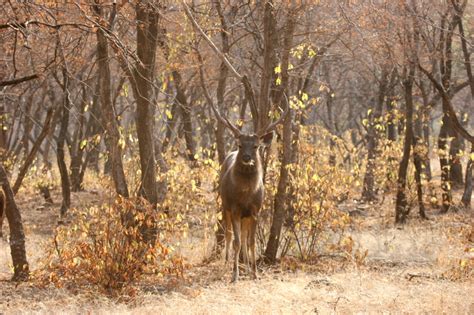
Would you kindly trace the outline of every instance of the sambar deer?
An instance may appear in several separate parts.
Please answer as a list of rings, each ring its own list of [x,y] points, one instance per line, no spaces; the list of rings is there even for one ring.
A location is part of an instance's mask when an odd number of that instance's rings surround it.
[[[284,118],[288,112],[288,106],[278,119],[255,134],[249,134],[243,133],[226,118],[221,116],[215,107],[210,104],[218,120],[231,130],[238,144],[238,149],[228,154],[221,167],[219,183],[219,192],[221,199],[225,225],[224,227],[225,233],[226,252],[225,257],[227,263],[230,253],[230,244],[232,237],[232,228],[234,236],[234,249],[232,282],[238,281],[239,273],[239,256],[242,248],[243,261],[250,272],[249,257],[249,249],[252,275],[253,279],[257,279],[256,256],[256,251],[255,247],[257,223],[259,211],[263,204],[265,192],[264,188],[262,159],[260,147],[270,145],[273,135],[273,130]]]

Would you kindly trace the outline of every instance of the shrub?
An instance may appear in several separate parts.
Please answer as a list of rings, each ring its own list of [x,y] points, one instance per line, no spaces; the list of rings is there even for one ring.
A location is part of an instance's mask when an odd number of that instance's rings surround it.
[[[281,248],[281,257],[288,255],[293,255],[304,261],[314,260],[327,251],[331,252],[344,251],[345,230],[350,220],[347,212],[339,210],[337,205],[350,197],[354,192],[359,180],[359,163],[345,163],[342,159],[335,161],[336,165],[331,165],[330,160],[335,157],[329,146],[329,139],[335,143],[332,150],[342,150],[349,154],[351,149],[343,139],[332,137],[328,132],[321,128],[312,128],[302,127],[297,163],[290,164],[290,183],[288,193],[288,217],[283,232]],[[269,163],[267,171],[266,209],[271,209],[278,177],[280,164],[273,160]],[[271,215],[268,211],[262,211],[262,227],[259,232],[260,248],[267,239]],[[356,162],[356,156],[350,160]]]
[[[145,199],[137,198],[125,199],[120,197],[110,205],[96,206],[84,209],[73,209],[71,214],[73,218],[70,225],[58,227],[54,239],[54,250],[49,256],[47,265],[40,274],[43,281],[53,283],[59,287],[68,287],[88,285],[95,286],[109,294],[119,291],[140,278],[145,272],[164,273],[174,272],[181,273],[182,267],[182,260],[171,257],[171,249],[164,244],[164,231],[169,227],[164,215],[158,214]]]

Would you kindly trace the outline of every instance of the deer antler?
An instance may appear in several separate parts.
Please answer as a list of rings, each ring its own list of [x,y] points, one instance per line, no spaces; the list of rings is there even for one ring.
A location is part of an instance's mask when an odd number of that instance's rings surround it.
[[[227,119],[227,117],[222,117],[218,110],[217,110],[212,102],[211,101],[210,105],[217,119],[227,127],[231,130],[236,137],[239,137],[241,134],[240,130]]]

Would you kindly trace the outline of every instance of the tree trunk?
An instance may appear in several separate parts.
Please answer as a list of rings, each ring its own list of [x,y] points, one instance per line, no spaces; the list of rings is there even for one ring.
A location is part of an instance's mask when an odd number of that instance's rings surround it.
[[[84,136],[84,129],[86,121],[85,113],[85,109],[87,105],[87,101],[86,86],[82,86],[82,99],[80,107],[79,120],[76,125],[77,125],[76,129],[73,134],[72,139],[72,143],[70,147],[70,153],[71,159],[70,163],[71,179],[71,191],[76,192],[83,190],[82,183],[80,175],[81,167],[83,161],[84,149],[81,145],[82,140]]]
[[[185,139],[188,159],[192,162],[196,160],[195,156],[196,152],[196,146],[193,135],[193,130],[191,116],[191,109],[186,97],[181,76],[179,72],[175,70],[172,73],[174,79],[176,91],[176,101],[179,103],[182,120],[184,128],[184,135]]]
[[[466,167],[465,182],[464,190],[463,195],[461,200],[463,205],[467,208],[471,208],[471,199],[473,186],[472,183],[472,172],[473,164],[474,162],[472,158],[474,154],[474,144],[471,144],[471,153]]]
[[[69,208],[71,203],[71,198],[70,183],[68,171],[65,161],[65,152],[64,148],[66,139],[69,122],[69,114],[71,106],[70,102],[69,85],[69,74],[67,73],[67,69],[63,65],[63,81],[62,85],[63,89],[63,104],[61,110],[62,114],[59,132],[57,139],[57,161],[61,179],[62,195],[63,199],[60,211],[61,216],[65,215]]]
[[[273,264],[276,260],[278,250],[280,243],[281,231],[287,215],[287,194],[289,183],[289,171],[288,167],[291,163],[292,155],[292,128],[293,120],[292,109],[288,108],[288,113],[283,122],[283,152],[281,157],[280,176],[274,202],[274,209],[268,242],[264,253],[265,261]],[[277,91],[278,95],[275,99],[279,100],[280,107],[290,106],[286,102],[284,95],[288,89],[289,73],[288,75],[289,60],[289,56],[293,41],[293,35],[295,27],[295,16],[291,9],[288,14],[285,32],[281,61],[281,85]],[[267,29],[267,32],[276,31],[273,29]],[[263,116],[267,113],[263,111]],[[271,71],[273,72],[273,67]]]
[[[221,4],[220,0],[214,0],[213,3],[219,16],[221,24],[221,32],[220,32],[222,43],[222,54],[229,54],[230,48],[228,37],[228,26]],[[223,60],[220,65],[219,72],[218,83],[216,91],[217,105],[221,107],[225,105],[225,92],[227,84],[227,79],[229,70]],[[220,166],[225,161],[226,154],[225,127],[218,119],[215,133],[216,139],[216,146],[219,164]],[[216,245],[213,251],[217,254],[220,254],[224,246],[224,214],[221,208],[220,211],[221,217],[218,222],[218,228],[215,233],[216,239]]]
[[[366,172],[364,177],[362,198],[367,201],[372,201],[376,199],[374,190],[375,182],[374,174],[375,168],[376,152],[378,144],[378,137],[376,128],[376,124],[380,124],[380,118],[383,112],[384,100],[386,93],[388,81],[388,71],[384,68],[381,74],[378,94],[377,103],[373,112],[369,114],[369,122],[367,138],[367,161]]]
[[[136,4],[137,28],[137,56],[141,62],[135,64],[135,68],[133,72],[133,89],[135,98],[137,103],[136,114],[136,125],[139,149],[141,170],[141,184],[139,194],[147,200],[155,207],[158,201],[156,175],[156,170],[155,149],[153,136],[155,111],[153,101],[153,85],[152,85],[156,62],[155,55],[158,42],[159,30],[159,4],[153,4],[148,1],[143,1]],[[156,236],[152,235],[150,240]]]
[[[416,147],[421,143],[418,137],[415,136],[413,140],[413,144],[414,158],[413,160],[415,168],[415,178],[417,189],[417,196],[419,208],[419,213],[421,218],[426,219],[425,209],[423,201],[423,196],[422,175],[423,171],[422,166],[423,161],[421,156],[418,151],[420,149]]]
[[[14,195],[7,177],[6,171],[1,162],[0,165],[0,183],[5,194],[6,200],[6,215],[10,229],[10,246],[14,272],[12,280],[15,281],[25,281],[29,276],[29,267],[26,255],[25,244],[25,236],[22,221],[21,214],[14,199]]]
[[[442,124],[438,138],[439,162],[440,160],[441,176],[442,200],[442,208],[441,212],[446,213],[449,209],[452,203],[451,185],[450,174],[450,159],[448,141],[450,126],[451,125],[449,117],[445,113],[442,120]]]
[[[170,113],[170,116],[166,115],[166,127],[165,136],[161,146],[162,151],[165,153],[170,143],[178,118],[178,104],[175,100],[172,105]]]
[[[438,143],[440,154],[441,178],[441,187],[443,191],[442,196],[442,207],[441,212],[446,213],[452,204],[452,196],[451,192],[452,184],[450,175],[451,175],[452,158],[448,142],[448,138],[455,136],[452,124],[448,113],[449,101],[443,97],[442,102],[443,116],[442,125],[439,136]],[[442,29],[440,41],[443,45],[442,46],[441,57],[439,62],[439,66],[441,74],[441,83],[445,91],[449,91],[451,85],[452,63],[452,39],[454,24],[450,23],[447,29]],[[454,20],[457,17],[453,17]]]
[[[461,152],[464,148],[463,138],[455,131],[455,135],[452,141],[451,141],[449,153],[451,158],[450,176],[451,182],[454,187],[458,188],[463,187],[463,173],[462,169],[461,156],[462,158]]]
[[[32,92],[30,96],[29,96],[24,109],[24,115],[23,132],[22,141],[24,152],[25,158],[29,151],[30,151],[29,146],[29,139],[32,128],[32,123],[33,123],[31,115],[31,111],[33,104],[34,92]]]
[[[264,10],[263,25],[264,29],[263,34],[264,47],[263,58],[263,65],[262,74],[258,104],[258,109],[259,113],[256,131],[261,129],[268,125],[269,118],[268,114],[271,109],[270,97],[272,93],[271,88],[273,87],[276,80],[275,68],[278,64],[276,53],[276,49],[279,41],[273,1],[270,0],[263,2]],[[254,104],[249,100],[250,107]],[[265,163],[264,167],[265,171],[267,163]]]
[[[13,191],[14,195],[16,195],[28,170],[30,166],[33,162],[40,147],[43,141],[48,134],[51,128],[52,122],[57,120],[53,118],[54,108],[49,108],[40,134],[34,143],[32,149],[25,158],[25,160],[18,173],[18,175],[13,187]]]
[[[96,31],[97,39],[97,49],[99,72],[99,83],[101,111],[102,123],[105,127],[106,133],[105,140],[107,144],[108,154],[108,160],[110,160],[111,172],[115,187],[117,193],[125,197],[129,196],[127,184],[123,167],[122,156],[123,145],[121,144],[117,118],[111,96],[111,78],[109,60],[108,46],[105,31],[101,28]],[[101,7],[98,5],[95,6],[99,22],[102,16]]]
[[[405,136],[403,152],[403,156],[399,166],[397,183],[397,187],[395,219],[395,223],[405,223],[409,211],[406,194],[406,189],[407,173],[413,138],[413,94],[412,96],[413,85],[414,65],[411,65],[408,76],[403,82],[405,98]]]

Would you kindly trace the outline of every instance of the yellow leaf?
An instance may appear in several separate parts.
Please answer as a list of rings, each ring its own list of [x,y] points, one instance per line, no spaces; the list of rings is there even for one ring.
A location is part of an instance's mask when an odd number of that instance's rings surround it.
[[[123,150],[125,147],[125,141],[123,137],[120,137],[119,142],[118,140],[118,144],[119,148]]]
[[[281,73],[281,66],[279,65],[277,66],[276,66],[274,70],[275,74],[277,74]]]

